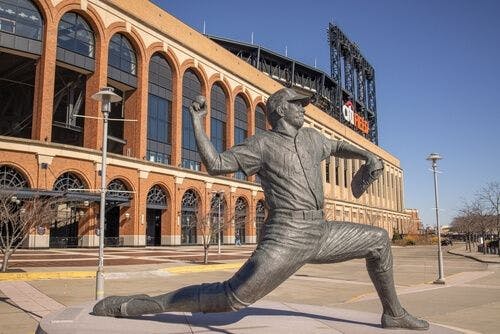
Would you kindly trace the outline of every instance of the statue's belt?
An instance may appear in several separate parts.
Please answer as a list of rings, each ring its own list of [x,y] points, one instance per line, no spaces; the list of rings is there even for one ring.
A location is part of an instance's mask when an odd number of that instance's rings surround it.
[[[292,210],[278,209],[274,209],[276,210],[272,210],[270,216],[273,217],[277,216],[284,217],[288,217],[297,219],[312,220],[323,219],[324,215],[323,210]]]

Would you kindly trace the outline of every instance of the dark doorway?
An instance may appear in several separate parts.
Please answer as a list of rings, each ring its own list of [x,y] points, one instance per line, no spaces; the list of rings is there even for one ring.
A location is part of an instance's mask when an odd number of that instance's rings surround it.
[[[105,229],[104,242],[105,246],[112,247],[120,246],[119,230],[120,206],[114,206],[112,207],[107,207],[105,215]]]
[[[146,246],[157,246],[161,245],[161,218],[162,210],[156,209],[147,209],[146,214],[147,225],[146,234]]]
[[[50,228],[50,232],[49,247],[52,248],[78,247],[78,222],[75,218],[68,222],[55,222],[53,226]]]

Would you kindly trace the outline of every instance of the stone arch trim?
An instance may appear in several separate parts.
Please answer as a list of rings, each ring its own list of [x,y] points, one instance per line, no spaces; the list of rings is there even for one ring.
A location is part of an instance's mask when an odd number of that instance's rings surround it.
[[[173,71],[173,80],[177,80],[179,73],[180,68],[179,67],[179,62],[177,57],[173,51],[169,48],[165,51],[163,43],[157,42],[152,44],[147,48],[145,53],[146,57],[147,68],[149,68],[149,64],[152,57],[157,53],[166,59]]]
[[[55,8],[56,11],[55,14],[56,15],[54,20],[58,27],[60,19],[67,13],[70,12],[74,12],[83,17],[87,21],[94,31],[96,39],[102,46],[105,39],[105,27],[104,23],[99,15],[95,9],[91,4],[88,4],[87,10],[81,10],[80,0],[67,0],[58,4]]]
[[[200,81],[201,87],[201,91],[202,93],[207,92],[208,83],[208,79],[206,74],[204,70],[200,67],[196,67],[195,64],[194,60],[190,59],[189,59],[185,61],[180,65],[179,77],[181,81],[181,86],[182,84],[182,79],[184,75],[187,70],[192,70],[197,76]]]
[[[140,71],[146,61],[146,48],[140,36],[137,32],[135,28],[131,28],[131,32],[127,32],[125,22],[114,22],[108,27],[106,31],[105,44],[109,46],[109,41],[115,34],[119,33],[127,37],[137,53],[137,57],[138,63],[137,65],[138,71],[137,77],[140,78]]]
[[[253,108],[253,103],[250,97],[246,91],[245,91],[241,85],[239,86],[238,86],[233,90],[232,97],[234,101],[238,95],[241,95],[247,104],[248,108],[248,110],[252,110]]]
[[[43,17],[45,26],[49,24],[53,24],[54,22],[54,18],[56,15],[56,11],[52,4],[50,0],[30,0],[37,8],[42,16]]]
[[[216,84],[217,84],[222,88],[225,93],[228,100],[230,99],[232,94],[230,90],[230,88],[227,82],[223,80],[220,79],[220,75],[219,74],[215,74],[209,79],[208,84],[208,91],[211,92],[212,87]]]

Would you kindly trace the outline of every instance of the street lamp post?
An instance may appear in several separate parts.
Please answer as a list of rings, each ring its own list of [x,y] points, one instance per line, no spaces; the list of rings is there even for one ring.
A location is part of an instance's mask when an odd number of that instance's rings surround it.
[[[101,102],[102,106],[103,120],[102,156],[101,169],[101,179],[100,202],[99,229],[99,262],[96,274],[96,300],[100,300],[104,298],[104,273],[103,269],[104,265],[104,238],[105,216],[105,205],[106,183],[107,146],[108,126],[108,117],[111,110],[111,103],[121,101],[121,97],[114,93],[114,89],[110,87],[104,87],[96,94],[92,95],[92,99]]]
[[[443,262],[441,244],[441,234],[439,220],[438,194],[437,175],[436,166],[437,168],[437,161],[443,159],[440,155],[436,153],[431,153],[427,158],[427,160],[432,161],[432,165],[434,180],[435,205],[436,223],[437,232],[438,238],[438,278],[432,283],[437,284],[445,284],[443,269]]]
[[[218,218],[217,222],[218,226],[217,228],[217,232],[218,238],[217,236],[218,242],[218,254],[221,254],[221,226],[220,222],[221,210],[221,196],[223,195],[224,191],[213,191],[214,196],[218,196]]]

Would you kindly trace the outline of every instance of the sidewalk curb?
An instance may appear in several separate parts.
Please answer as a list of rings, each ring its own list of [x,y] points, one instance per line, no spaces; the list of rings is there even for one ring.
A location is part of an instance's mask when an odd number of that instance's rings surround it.
[[[92,279],[96,277],[96,271],[61,271],[59,272],[34,272],[12,273],[0,273],[0,281],[30,281],[37,280],[60,279]],[[242,266],[243,262],[230,262],[232,263],[227,263],[207,265],[191,265],[174,267],[144,271],[151,273],[158,273],[158,272],[175,275],[191,273],[210,272],[210,271],[229,270],[237,269]],[[111,277],[123,274],[123,278],[127,278],[127,272],[112,272],[104,275]]]
[[[472,255],[465,254],[458,252],[454,252],[453,249],[449,249],[451,250],[446,251],[450,254],[464,257],[469,258],[475,260],[479,262],[490,264],[500,264],[500,260],[498,261],[490,261],[481,259]],[[500,256],[498,257],[500,258]]]
[[[19,280],[26,281],[36,280],[51,279],[76,279],[91,278],[95,278],[96,272],[84,271],[63,271],[61,272],[35,272],[13,273],[0,273],[0,281],[15,281]]]

